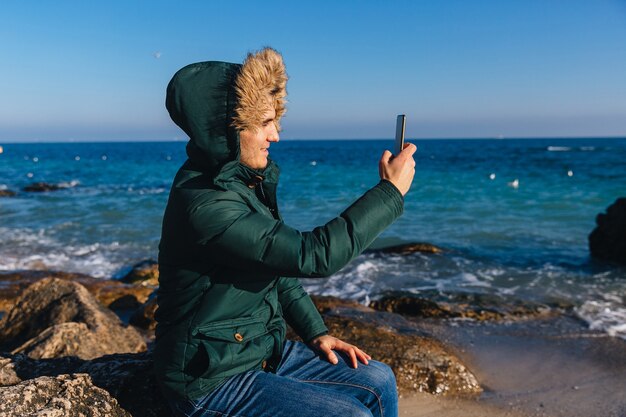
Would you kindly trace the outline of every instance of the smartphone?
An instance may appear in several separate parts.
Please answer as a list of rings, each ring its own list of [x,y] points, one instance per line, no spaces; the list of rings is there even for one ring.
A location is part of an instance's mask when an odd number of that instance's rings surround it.
[[[404,147],[405,124],[406,120],[406,115],[397,115],[396,127],[395,142],[394,155],[398,155]]]

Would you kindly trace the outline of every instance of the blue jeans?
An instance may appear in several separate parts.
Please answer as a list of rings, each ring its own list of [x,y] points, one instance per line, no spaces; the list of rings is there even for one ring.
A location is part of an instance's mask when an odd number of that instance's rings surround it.
[[[390,368],[385,364],[375,361],[369,361],[369,365],[360,364],[356,370],[349,366],[346,358],[339,354],[340,359],[338,365],[333,365],[318,356],[304,344],[287,340],[282,359],[275,373],[259,371],[251,371],[236,375],[205,396],[195,400],[180,400],[170,401],[170,405],[176,416],[201,417],[215,416],[224,417],[260,417],[329,416],[398,417],[398,403],[395,378]]]

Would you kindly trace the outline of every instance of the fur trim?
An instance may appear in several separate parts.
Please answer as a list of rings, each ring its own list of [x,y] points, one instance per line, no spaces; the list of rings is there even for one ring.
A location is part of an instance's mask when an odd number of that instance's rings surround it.
[[[249,53],[235,81],[235,89],[238,100],[232,125],[239,130],[249,130],[254,132],[262,126],[264,113],[273,106],[276,113],[275,122],[277,128],[280,132],[280,119],[286,111],[286,85],[288,78],[281,54],[271,48],[267,47],[255,53]]]

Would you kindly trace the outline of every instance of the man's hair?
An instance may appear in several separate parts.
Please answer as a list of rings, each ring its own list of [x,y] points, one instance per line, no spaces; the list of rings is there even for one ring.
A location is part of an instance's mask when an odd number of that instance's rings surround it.
[[[286,110],[286,85],[288,78],[281,54],[271,48],[267,47],[257,52],[248,54],[235,81],[235,86],[238,102],[232,124],[237,129],[255,131],[262,126],[266,112],[272,108],[276,111],[275,121],[277,129],[280,130],[280,119]]]

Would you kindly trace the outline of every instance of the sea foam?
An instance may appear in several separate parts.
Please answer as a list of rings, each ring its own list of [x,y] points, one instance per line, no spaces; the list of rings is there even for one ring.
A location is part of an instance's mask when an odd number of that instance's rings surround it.
[[[587,301],[575,309],[576,315],[583,320],[588,323],[590,329],[595,330],[603,331],[611,336],[618,337],[626,340],[626,308],[617,304],[613,301]]]

